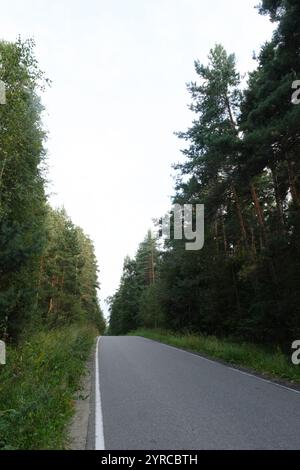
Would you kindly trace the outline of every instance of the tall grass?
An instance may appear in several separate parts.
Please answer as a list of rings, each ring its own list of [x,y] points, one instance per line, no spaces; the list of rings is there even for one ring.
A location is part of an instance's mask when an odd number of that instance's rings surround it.
[[[65,441],[65,427],[73,413],[73,395],[78,388],[96,333],[93,327],[72,326],[48,332],[41,332],[36,334],[16,348],[9,347],[7,353],[7,364],[0,367],[0,449],[63,449]]]
[[[176,347],[204,354],[210,357],[222,360],[234,365],[245,367],[253,371],[258,372],[270,378],[281,379],[296,384],[300,384],[300,366],[292,365],[291,358],[286,356],[280,349],[268,350],[256,345],[244,342],[235,342],[224,339],[219,339],[213,336],[206,336],[191,334],[179,334],[163,330],[153,330],[141,329],[129,334],[156,340]]]

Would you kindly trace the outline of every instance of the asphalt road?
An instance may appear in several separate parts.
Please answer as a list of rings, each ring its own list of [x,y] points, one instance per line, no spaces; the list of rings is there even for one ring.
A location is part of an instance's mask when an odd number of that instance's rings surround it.
[[[146,450],[169,449],[179,450],[208,449],[300,449],[300,393],[287,389],[219,363],[153,341],[138,337],[101,337],[99,344],[99,363],[98,368],[100,379],[101,416],[96,414],[98,430],[102,427],[104,434],[105,449],[110,450],[142,449]],[[96,388],[100,382],[96,379]]]

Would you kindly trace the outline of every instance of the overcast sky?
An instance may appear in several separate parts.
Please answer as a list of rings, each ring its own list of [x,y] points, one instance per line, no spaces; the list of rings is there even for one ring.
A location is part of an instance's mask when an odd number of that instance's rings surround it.
[[[53,83],[42,99],[46,106],[45,125],[50,135],[47,143],[51,199],[52,206],[64,206],[74,222],[82,227],[94,239],[100,270],[102,308],[106,311],[104,299],[118,288],[124,256],[133,255],[151,224],[152,218],[161,216],[167,209],[173,192],[172,163],[179,161],[182,144],[172,133],[177,130],[186,130],[193,116],[187,108],[189,100],[185,83],[195,79],[193,63],[196,58],[205,61],[210,48],[216,43],[222,43],[228,51],[236,53],[239,70],[244,73],[256,67],[251,55],[271,36],[272,25],[253,8],[260,0],[8,0],[0,0],[0,33],[2,39],[15,40],[19,34],[24,39],[33,36],[37,45],[36,53],[41,67]]]

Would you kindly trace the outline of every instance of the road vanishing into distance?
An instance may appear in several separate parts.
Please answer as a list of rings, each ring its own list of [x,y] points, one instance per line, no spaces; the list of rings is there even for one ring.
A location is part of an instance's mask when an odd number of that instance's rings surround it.
[[[300,393],[203,357],[140,337],[101,337],[98,343],[94,381],[95,387],[91,413],[93,417],[88,439],[89,448],[113,450],[154,450],[251,449],[300,449]]]

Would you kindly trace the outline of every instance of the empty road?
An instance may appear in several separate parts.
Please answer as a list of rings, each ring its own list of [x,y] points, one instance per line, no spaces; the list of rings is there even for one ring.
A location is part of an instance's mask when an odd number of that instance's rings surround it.
[[[90,412],[95,416],[89,440],[95,443],[93,448],[104,448],[110,450],[142,449],[146,450],[171,449],[177,450],[214,449],[300,449],[300,393],[277,385],[205,358],[140,337],[102,337],[99,341],[95,375],[95,400],[91,400],[95,409]]]

